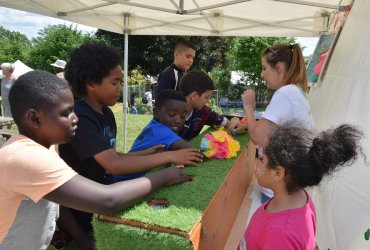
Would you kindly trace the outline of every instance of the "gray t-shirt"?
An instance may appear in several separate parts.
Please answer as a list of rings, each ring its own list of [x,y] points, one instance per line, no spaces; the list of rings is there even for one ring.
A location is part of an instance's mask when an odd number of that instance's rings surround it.
[[[59,205],[50,201],[43,199],[36,203],[29,199],[24,199],[21,203],[17,211],[16,217],[14,222],[3,242],[0,246],[0,250],[20,249],[35,250],[47,249],[50,244],[55,229],[56,221],[59,216]]]

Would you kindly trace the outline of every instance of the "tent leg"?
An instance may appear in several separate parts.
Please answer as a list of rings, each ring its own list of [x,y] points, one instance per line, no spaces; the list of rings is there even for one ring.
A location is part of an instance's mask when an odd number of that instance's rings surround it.
[[[124,78],[123,99],[123,128],[123,150],[125,154],[127,151],[127,123],[128,105],[128,101],[127,103],[128,97],[128,68],[128,32],[129,16],[128,14],[124,14],[124,23],[125,27],[124,32],[125,39],[124,50]]]

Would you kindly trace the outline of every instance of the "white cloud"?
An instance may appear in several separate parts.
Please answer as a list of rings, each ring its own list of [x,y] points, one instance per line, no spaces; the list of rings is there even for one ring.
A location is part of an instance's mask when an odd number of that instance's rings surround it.
[[[49,25],[63,24],[68,25],[72,25],[70,24],[76,25],[76,29],[86,32],[94,32],[98,29],[80,24],[77,24],[63,20],[49,17],[31,13],[7,8],[3,7],[0,7],[0,26],[3,26],[3,28],[14,31],[17,31],[24,34],[29,38],[37,37],[40,30]]]

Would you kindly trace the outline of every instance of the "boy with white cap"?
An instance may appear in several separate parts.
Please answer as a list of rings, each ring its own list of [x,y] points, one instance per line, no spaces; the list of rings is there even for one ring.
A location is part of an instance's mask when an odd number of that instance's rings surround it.
[[[59,60],[56,60],[53,64],[49,64],[54,67],[54,71],[55,75],[59,77],[60,78],[64,79],[64,69],[66,65],[66,61],[58,59]]]

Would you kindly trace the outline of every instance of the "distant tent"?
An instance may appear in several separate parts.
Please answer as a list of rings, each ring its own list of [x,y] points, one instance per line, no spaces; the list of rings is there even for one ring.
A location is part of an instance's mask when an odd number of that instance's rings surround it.
[[[34,70],[19,60],[17,60],[14,64],[15,68],[13,74],[16,78],[28,72]]]

